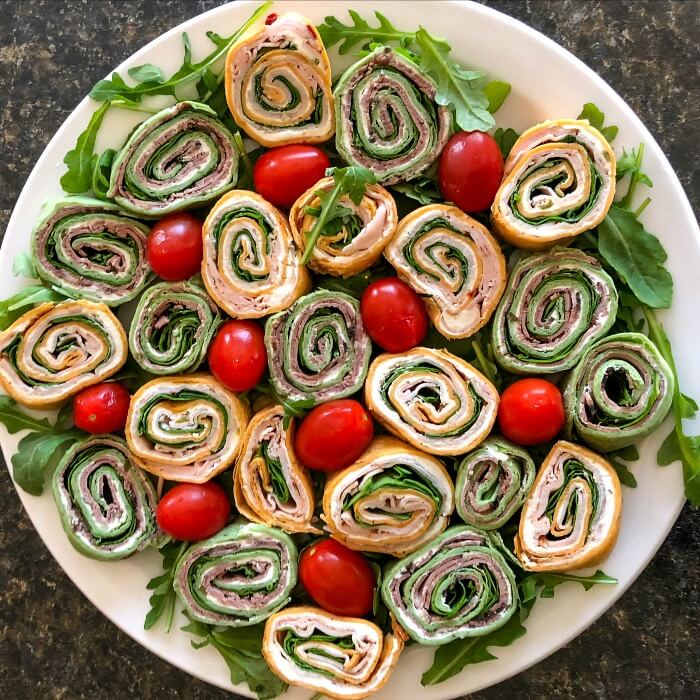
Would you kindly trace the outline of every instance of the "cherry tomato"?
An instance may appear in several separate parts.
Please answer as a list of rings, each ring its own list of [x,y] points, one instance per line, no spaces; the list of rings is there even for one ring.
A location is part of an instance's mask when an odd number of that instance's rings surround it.
[[[224,528],[231,510],[231,504],[223,488],[213,481],[202,484],[181,483],[170,490],[162,497],[156,508],[156,519],[161,529],[176,540],[189,541],[198,541],[212,536]]]
[[[565,412],[561,393],[557,386],[547,380],[536,378],[527,378],[518,381],[507,387],[501,396],[499,405],[498,418],[500,430],[506,438],[520,445],[532,445],[552,440],[559,432],[565,423]]]
[[[90,433],[110,433],[123,430],[126,422],[130,401],[130,394],[124,386],[115,382],[104,382],[89,387],[79,392],[73,399],[73,415],[75,426]]]
[[[321,149],[309,145],[293,144],[270,149],[256,161],[253,172],[255,190],[273,204],[279,207],[288,208],[308,189],[324,177],[326,169],[330,166],[329,158]]]
[[[350,399],[340,399],[323,404],[310,411],[302,421],[297,431],[295,441],[295,451],[302,464],[308,468],[324,471],[334,471],[350,465],[362,455],[372,441],[374,430],[372,419],[364,407],[357,401]]]
[[[177,281],[187,279],[200,271],[203,254],[202,223],[188,212],[178,212],[167,216],[157,222],[152,229],[147,241],[147,256],[149,264],[157,275],[166,281]]]
[[[316,603],[328,612],[339,615],[358,617],[368,614],[372,609],[375,584],[374,573],[363,555],[346,547],[338,542],[329,538],[314,543],[302,551],[299,561],[299,577],[304,587]]]
[[[367,287],[362,296],[360,305],[362,319],[370,338],[388,352],[403,352],[416,346],[425,338],[428,328],[428,321],[424,303],[412,288],[396,277],[387,277],[374,282]]]
[[[260,381],[267,367],[267,355],[264,343],[264,332],[256,322],[248,320],[229,320],[221,326],[211,344],[208,355],[209,367],[220,383],[231,390],[240,392],[250,390]]]
[[[445,199],[453,202],[465,212],[479,212],[491,206],[502,179],[504,170],[503,156],[498,145],[492,136],[484,132],[459,132],[451,137],[441,154],[438,172],[440,191]]]

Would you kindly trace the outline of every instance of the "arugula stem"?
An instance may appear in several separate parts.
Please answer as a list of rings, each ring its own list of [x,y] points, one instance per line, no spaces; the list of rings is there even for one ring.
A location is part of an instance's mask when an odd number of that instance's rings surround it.
[[[495,383],[495,376],[491,370],[489,361],[484,354],[479,342],[475,340],[471,343],[481,370],[488,380],[493,384]]]
[[[240,132],[236,131],[233,135],[235,144],[238,149],[240,157],[243,161],[246,172],[246,174],[251,176],[252,179],[253,167],[251,161],[245,148],[244,142]]]
[[[133,104],[133,105],[117,101],[111,101],[108,103],[109,107],[114,107],[120,109],[132,111],[154,115],[162,111],[162,108],[158,109],[149,109],[144,107],[139,104]]]
[[[647,197],[638,208],[634,213],[635,217],[637,217],[638,218],[651,202],[651,198]]]
[[[629,209],[638,183],[640,171],[644,153],[644,144],[641,143],[637,152],[635,162],[635,167],[630,177],[630,181],[627,192],[623,198],[617,204],[622,208]]]
[[[330,195],[326,205],[322,207],[319,217],[317,218],[314,226],[306,238],[304,253],[301,260],[301,264],[307,264],[312,255],[313,249],[321,233],[327,222],[329,215],[333,212],[338,201],[341,195],[341,186],[336,183]]]

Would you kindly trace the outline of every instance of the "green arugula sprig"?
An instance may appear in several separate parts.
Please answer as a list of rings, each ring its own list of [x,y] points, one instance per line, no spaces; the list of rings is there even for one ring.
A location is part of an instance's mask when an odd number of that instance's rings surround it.
[[[438,104],[451,107],[454,111],[458,126],[465,131],[488,131],[496,125],[492,114],[500,108],[510,91],[511,85],[502,81],[487,82],[483,72],[466,70],[450,58],[451,46],[445,39],[435,37],[421,27],[415,32],[405,32],[397,29],[385,15],[375,10],[378,25],[373,27],[355,11],[349,10],[351,24],[345,24],[335,17],[329,15],[318,28],[324,43],[328,48],[337,44],[340,55],[355,51],[361,54],[380,44],[396,44],[402,54],[415,61],[433,78],[437,85],[436,100]]]
[[[85,434],[73,429],[72,409],[70,403],[61,408],[53,424],[46,418],[37,418],[27,413],[9,396],[0,395],[0,421],[11,434],[26,430],[31,431],[20,439],[16,454],[12,454],[13,477],[16,483],[25,491],[35,496],[42,495],[46,475],[54,471],[67,448]]]
[[[584,104],[581,112],[577,118],[588,120],[593,127],[599,130],[607,141],[611,143],[617,135],[618,131],[618,127],[612,125],[604,126],[605,115],[595,104],[591,103]]]
[[[152,592],[149,600],[150,608],[145,618],[144,629],[151,629],[163,617],[167,633],[171,630],[175,610],[176,594],[173,585],[176,565],[187,548],[187,542],[170,541],[159,549],[162,559],[163,572],[149,581],[146,588]]]
[[[305,241],[305,248],[301,263],[306,265],[312,256],[313,249],[319,237],[325,233],[336,234],[353,211],[339,201],[345,194],[358,206],[365,193],[366,185],[376,183],[376,178],[370,170],[357,166],[350,166],[345,168],[333,168],[328,170],[326,174],[332,174],[334,181],[334,187],[331,191],[317,190],[315,194],[321,202],[321,207],[306,207],[306,213],[315,216],[316,220]]]
[[[45,302],[58,302],[66,300],[66,296],[51,288],[40,285],[30,285],[8,298],[0,301],[0,330],[4,330],[29,310],[29,308]]]

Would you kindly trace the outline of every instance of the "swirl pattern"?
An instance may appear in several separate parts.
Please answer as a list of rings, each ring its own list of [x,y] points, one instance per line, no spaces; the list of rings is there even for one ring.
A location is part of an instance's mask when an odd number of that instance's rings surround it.
[[[163,282],[150,287],[142,296],[136,309],[129,333],[129,345],[133,358],[141,368],[150,373],[158,375],[178,374],[196,370],[205,358],[210,343],[221,320],[218,309],[201,287],[190,282]]]
[[[595,565],[603,559],[613,547],[618,535],[621,510],[621,487],[616,472],[606,460],[582,446],[561,440],[554,444],[539,470],[521,513],[519,532],[515,539],[515,550],[523,568],[530,571],[569,571]]]
[[[441,645],[453,640],[489,634],[507,622],[518,608],[518,594],[514,575],[504,558],[494,547],[485,533],[465,526],[456,526],[450,528],[432,542],[407,557],[389,565],[384,574],[381,592],[384,601],[408,635],[417,642],[428,645]]]
[[[379,47],[346,70],[338,82],[334,92],[336,101],[336,146],[339,153],[347,163],[364,167],[372,171],[380,183],[388,185],[409,180],[427,169],[438,157],[449,137],[453,125],[449,109],[435,102],[436,87],[433,81],[413,62],[388,47]]]
[[[403,354],[383,354],[373,361],[365,385],[365,401],[371,413],[388,431],[419,449],[438,455],[460,455],[478,445],[488,434],[496,419],[499,398],[497,390],[484,376],[468,363],[446,351],[419,347]]]
[[[172,212],[195,207],[215,199],[235,185],[238,172],[238,153],[231,133],[208,106],[194,102],[182,101],[157,113],[138,126],[113,161],[107,196],[129,211],[144,217],[160,217]]]
[[[385,247],[396,232],[398,217],[396,205],[392,195],[383,187],[376,185],[367,185],[362,200],[356,205],[348,195],[341,196],[339,204],[348,210],[337,230],[322,232],[315,245],[308,265],[318,273],[344,277],[356,275],[376,263]],[[318,191],[329,193],[334,187],[334,179],[330,177],[321,180],[301,196],[294,204],[290,212],[290,223],[293,237],[298,247],[304,251],[307,237],[316,223],[321,204]]]
[[[281,528],[288,532],[319,532],[312,524],[315,504],[313,487],[310,477],[298,460],[294,452],[293,425],[284,430],[284,408],[275,405],[258,412],[250,422],[243,439],[243,446],[234,471],[234,494],[237,510],[249,520]]]
[[[375,440],[361,458],[349,467],[333,475],[326,483],[323,500],[324,518],[333,537],[353,549],[403,556],[415,550],[444,530],[454,507],[454,488],[448,472],[439,460],[392,438],[380,437]]]
[[[0,334],[0,384],[6,393],[25,406],[50,408],[73,396],[82,389],[105,380],[119,371],[127,359],[127,342],[124,330],[116,317],[105,305],[87,301],[67,301],[56,304],[44,303],[26,313]]]
[[[401,278],[423,297],[432,322],[443,336],[450,338],[465,338],[476,332],[489,321],[500,299],[506,284],[506,269],[505,260],[498,244],[486,228],[454,206],[435,204],[419,208],[401,220],[397,233],[385,250],[385,256]]]
[[[71,543],[79,552],[95,559],[114,560],[126,558],[150,544],[160,535],[155,521],[156,496],[154,488],[146,476],[131,463],[125,442],[121,438],[106,435],[87,438],[77,443],[65,454],[53,475],[52,488],[62,525]]]
[[[168,480],[203,483],[231,466],[239,453],[243,434],[249,419],[249,411],[245,403],[205,373],[154,379],[138,389],[131,399],[125,430],[126,438],[135,464],[147,471]]]
[[[290,12],[279,15],[272,14],[245,33],[231,47],[227,56],[225,83],[228,105],[235,122],[253,139],[267,148],[292,143],[321,143],[331,138],[334,132],[334,106],[331,88],[331,67],[324,47],[317,30],[309,20],[298,14]]]
[[[220,307],[235,318],[259,318],[287,308],[312,286],[306,267],[300,266],[301,255],[293,241],[286,218],[271,204],[255,193],[236,189],[222,197],[211,210],[203,226],[204,254],[202,265],[202,278],[209,294]]]
[[[505,176],[492,206],[492,221],[497,233],[511,244],[521,248],[542,249],[559,242],[564,242],[601,223],[613,202],[616,179],[616,161],[612,149],[600,132],[586,121],[560,120],[544,122],[525,131],[514,145],[505,164]]]
[[[475,450],[464,456],[458,466],[455,494],[457,512],[466,523],[484,530],[494,530],[503,526],[519,509],[525,500],[534,480],[536,469],[533,460],[525,450],[499,437],[489,437]]]
[[[32,232],[31,255],[38,275],[50,285],[58,287],[68,295],[116,306],[133,299],[141,292],[148,279],[149,269],[146,259],[145,248],[149,227],[128,217],[117,205],[84,197],[71,197],[49,202]]]
[[[297,580],[297,549],[292,539],[282,531],[256,524],[247,523],[242,525],[229,525],[210,539],[195,543],[184,553],[177,565],[174,578],[174,588],[189,616],[201,622],[218,626],[239,627],[254,625],[264,620],[288,603]]]
[[[530,256],[517,263],[512,272],[505,292],[495,315],[492,330],[493,351],[499,364],[509,371],[519,374],[542,374],[559,372],[573,367],[584,353],[596,340],[605,335],[614,323],[618,304],[618,296],[612,279],[602,268],[597,260],[576,249],[556,249],[547,253]]]
[[[605,452],[629,446],[654,431],[663,421],[671,407],[675,383],[673,373],[653,343],[641,333],[621,333],[604,338],[593,345],[566,379],[564,394],[569,433],[574,434],[594,448]]]
[[[353,394],[361,388],[366,375],[371,353],[371,342],[362,323],[358,301],[346,294],[318,290],[299,299],[289,310],[275,315],[267,320],[265,335],[271,381],[277,393],[283,398],[293,401],[312,400],[314,405]]]
[[[266,622],[263,643],[263,654],[271,670],[288,683],[307,688],[327,697],[342,700],[358,700],[374,694],[387,682],[403,649],[406,637],[402,629],[392,621],[392,631],[385,635],[376,624],[361,618],[340,617],[316,608],[302,606],[288,608],[271,616]]]

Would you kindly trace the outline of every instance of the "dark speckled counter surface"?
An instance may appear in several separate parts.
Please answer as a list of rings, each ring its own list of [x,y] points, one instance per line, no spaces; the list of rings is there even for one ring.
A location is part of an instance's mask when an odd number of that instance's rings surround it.
[[[7,476],[0,477],[0,696],[12,700],[31,698],[101,699],[124,698],[226,698],[232,696],[197,681],[145,651],[114,626],[78,592],[47,551],[26,516]],[[21,188],[47,142],[91,86],[134,51],[172,26],[221,3],[214,0],[0,0],[0,231],[4,229]],[[645,572],[611,611],[578,638],[538,666],[473,698],[700,698],[700,513],[686,507],[669,537]],[[520,19],[565,46],[607,80],[643,119],[666,153],[698,211],[699,73],[700,3],[695,0],[656,1],[580,0],[541,1],[493,0],[486,4]]]

